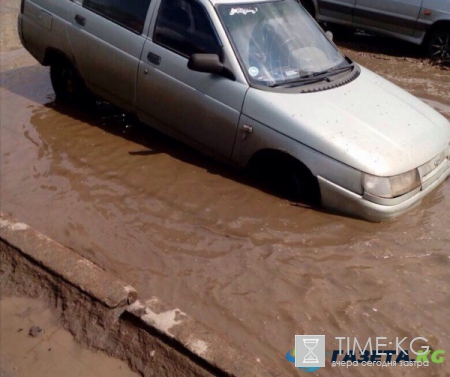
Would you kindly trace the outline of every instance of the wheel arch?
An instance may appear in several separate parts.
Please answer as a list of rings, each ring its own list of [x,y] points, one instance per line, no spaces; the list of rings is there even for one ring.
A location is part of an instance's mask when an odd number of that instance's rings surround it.
[[[272,158],[276,160],[281,162],[290,161],[295,161],[300,164],[312,174],[310,169],[302,162],[297,158],[292,155],[286,151],[278,149],[270,148],[265,148],[255,151],[247,162],[245,168],[249,168],[254,165],[265,161]]]
[[[297,0],[311,15],[315,19],[318,13],[318,4],[316,0]]]
[[[429,48],[428,44],[434,32],[438,31],[439,30],[450,30],[450,20],[439,20],[432,24],[427,30],[422,42],[422,46],[426,51],[429,55]]]
[[[50,66],[50,65],[63,60],[68,62],[73,65],[75,69],[77,69],[76,65],[74,63],[73,59],[72,59],[66,54],[60,50],[52,47],[48,47],[45,52],[44,59],[42,64],[45,66]]]
[[[443,20],[439,20],[435,22],[428,28],[427,33],[427,34],[431,31],[436,29],[439,28],[439,29],[445,27],[449,28],[450,26],[450,20],[445,19]]]
[[[446,27],[449,29],[450,29],[450,20],[439,20],[435,22],[426,30],[425,36],[423,40],[423,43],[426,43],[433,31],[443,29]]]
[[[265,148],[257,151],[251,156],[246,165],[245,169],[257,175],[260,175],[268,173],[270,177],[272,172],[277,172],[277,174],[285,174],[296,171],[295,172],[300,180],[300,184],[305,185],[306,190],[308,193],[308,197],[306,201],[315,204],[320,204],[320,197],[321,199],[320,189],[317,178],[308,167],[307,165],[286,151],[277,149]]]

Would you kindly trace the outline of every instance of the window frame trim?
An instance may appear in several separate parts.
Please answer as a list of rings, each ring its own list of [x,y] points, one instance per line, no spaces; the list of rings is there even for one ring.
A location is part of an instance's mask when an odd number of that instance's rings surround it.
[[[158,24],[158,18],[160,14],[162,7],[163,3],[171,0],[160,0],[158,4],[158,9],[154,12],[155,16],[153,28],[152,32],[150,37],[153,43],[178,55],[188,60],[191,57],[177,50],[158,41],[155,37]],[[222,52],[224,46],[222,41],[217,31],[214,23],[208,11],[202,2],[196,0],[192,0],[197,3],[198,3],[203,10],[206,15],[209,24],[213,32],[214,38],[217,43],[217,45]],[[218,56],[222,55],[219,52]]]
[[[122,23],[102,13],[97,10],[90,7],[85,4],[90,1],[96,1],[94,0],[83,0],[81,4],[82,8],[94,13],[103,18],[137,35],[145,35],[144,32],[147,19],[149,15],[149,11],[154,0],[149,0],[149,4],[147,10],[147,12],[143,21],[142,28],[143,29],[139,32],[140,31],[134,29],[129,26]]]

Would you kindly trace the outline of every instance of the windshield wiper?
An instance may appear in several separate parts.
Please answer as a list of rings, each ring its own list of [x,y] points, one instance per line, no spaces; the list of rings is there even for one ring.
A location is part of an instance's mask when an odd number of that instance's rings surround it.
[[[271,87],[290,86],[288,85],[302,84],[306,85],[322,81],[326,81],[330,82],[331,81],[328,76],[338,74],[344,72],[348,70],[353,69],[354,65],[353,63],[350,64],[343,67],[334,68],[302,76],[298,77],[294,79],[288,80],[282,82],[269,85]],[[317,77],[322,76],[324,77]]]
[[[330,74],[335,75],[350,69],[353,69],[354,65],[353,63],[349,64],[349,65],[342,67],[333,68],[319,72],[313,73],[313,76],[330,75]]]
[[[292,86],[296,84],[302,84],[307,85],[305,84],[310,84],[322,81],[326,81],[330,82],[329,78],[325,77],[312,77],[310,75],[306,76],[301,76],[297,78],[269,85],[271,88],[283,86]]]

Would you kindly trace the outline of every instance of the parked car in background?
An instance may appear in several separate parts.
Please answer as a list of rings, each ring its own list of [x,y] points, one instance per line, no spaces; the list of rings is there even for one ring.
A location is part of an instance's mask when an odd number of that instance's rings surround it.
[[[58,100],[78,100],[84,98],[87,90],[136,115],[141,121],[206,153],[241,168],[255,166],[288,189],[287,193],[296,200],[311,198],[329,209],[374,221],[392,219],[417,205],[450,175],[450,124],[444,117],[418,99],[354,62],[339,51],[319,26],[295,0],[137,0],[130,2],[114,0],[23,0],[18,26],[22,43],[39,62],[50,67],[50,76]]]
[[[450,0],[325,0],[298,0],[317,21],[327,22],[366,30],[401,39],[419,45],[423,45],[428,55],[437,58],[450,58]]]

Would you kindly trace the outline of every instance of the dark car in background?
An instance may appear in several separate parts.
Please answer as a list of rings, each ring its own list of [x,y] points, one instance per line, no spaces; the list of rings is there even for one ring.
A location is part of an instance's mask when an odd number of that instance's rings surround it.
[[[394,0],[298,0],[317,21],[331,23],[374,32],[404,40],[424,47],[427,55],[431,57],[449,59],[450,55],[450,0],[410,0],[406,1]]]

